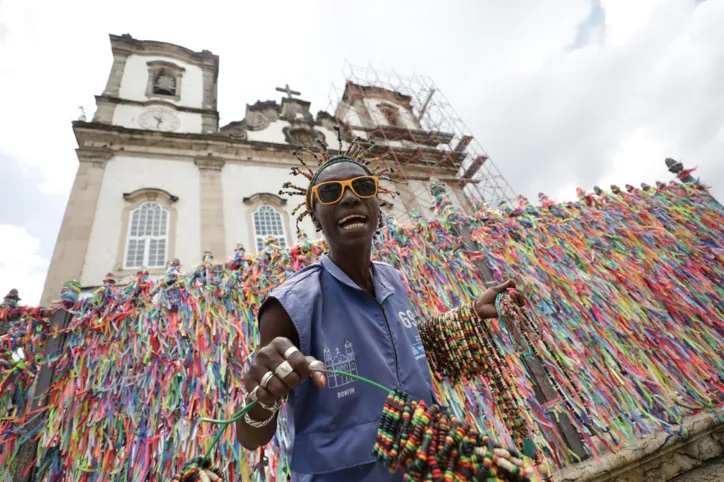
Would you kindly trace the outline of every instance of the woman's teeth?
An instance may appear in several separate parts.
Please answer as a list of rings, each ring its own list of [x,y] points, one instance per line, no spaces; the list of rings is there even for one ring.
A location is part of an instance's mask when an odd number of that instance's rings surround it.
[[[363,228],[365,225],[365,223],[363,223],[357,222],[359,223],[354,223],[341,227],[345,230],[353,230]]]

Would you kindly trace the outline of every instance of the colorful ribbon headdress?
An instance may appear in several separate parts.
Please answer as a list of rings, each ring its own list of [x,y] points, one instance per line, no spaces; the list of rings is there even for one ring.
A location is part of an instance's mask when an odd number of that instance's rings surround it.
[[[303,196],[305,200],[292,210],[292,215],[296,215],[303,207],[305,209],[296,216],[296,230],[300,232],[299,224],[304,217],[311,214],[312,208],[312,199],[311,188],[315,183],[318,176],[324,168],[340,162],[351,162],[360,165],[368,174],[378,176],[380,180],[394,182],[391,178],[385,175],[394,173],[394,169],[378,166],[370,169],[371,164],[387,159],[387,154],[373,158],[366,158],[374,149],[377,144],[373,141],[369,141],[369,146],[365,149],[360,143],[364,140],[360,137],[356,137],[343,154],[342,135],[339,126],[334,126],[339,146],[338,150],[339,154],[330,158],[327,143],[322,139],[316,139],[321,151],[317,153],[307,147],[300,145],[293,153],[300,163],[301,167],[294,166],[290,169],[293,176],[301,175],[309,180],[309,188],[301,187],[290,182],[285,182],[279,192],[280,195],[291,196]],[[316,171],[309,166],[300,155],[300,151],[306,152],[317,162]],[[379,186],[378,193],[387,194],[393,197],[399,193],[395,191]]]

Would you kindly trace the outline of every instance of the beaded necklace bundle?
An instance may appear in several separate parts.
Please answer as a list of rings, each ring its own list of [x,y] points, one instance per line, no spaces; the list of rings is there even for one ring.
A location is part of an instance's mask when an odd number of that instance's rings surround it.
[[[377,440],[372,451],[379,461],[392,472],[403,470],[407,481],[467,482],[528,481],[535,469],[524,465],[523,455],[518,450],[495,444],[489,436],[478,433],[474,428],[451,415],[446,408],[433,404],[428,407],[424,401],[409,400],[408,394],[399,389],[391,390],[375,382],[351,373],[333,370],[323,370],[327,373],[351,377],[389,393],[379,422]],[[476,313],[470,303],[419,325],[420,333],[426,348],[426,355],[437,377],[447,376],[455,380],[482,370],[495,374],[491,377],[506,425],[525,455],[535,459],[539,472],[545,473],[547,469],[540,452],[526,436],[532,435],[529,430],[523,434],[525,425],[517,395],[515,385],[508,382],[500,371],[501,356],[490,343],[486,324]],[[172,478],[170,482],[215,482],[223,479],[219,470],[211,466],[211,455],[226,426],[243,418],[258,402],[254,400],[227,420],[201,419],[201,421],[224,425],[212,442],[205,456],[194,459],[185,465],[181,472]],[[525,317],[525,312],[515,306],[509,293],[500,293],[495,301],[500,318],[514,313]]]
[[[547,474],[549,465],[541,451],[537,449],[533,440],[541,436],[536,424],[526,424],[526,414],[530,418],[529,409],[514,380],[504,372],[505,356],[495,342],[489,325],[477,315],[472,302],[422,322],[418,326],[428,361],[435,376],[440,380],[447,377],[455,384],[463,378],[483,374],[488,381],[495,404],[499,411],[502,419],[516,446],[526,455],[534,459],[542,476]],[[526,313],[514,304],[511,294],[515,291],[510,289],[510,293],[502,293],[495,299],[499,319],[505,324],[505,319],[514,320],[513,326],[527,330],[530,324]]]
[[[445,409],[436,404],[427,407],[425,401],[409,401],[407,393],[397,390],[388,395],[379,424],[377,440],[373,452],[379,462],[392,471],[401,470],[405,471],[405,480],[414,482],[431,480],[440,482],[465,481],[527,481],[533,472],[532,467],[525,467],[522,455],[516,449],[508,449],[493,443],[489,436],[483,436],[466,423],[462,423]]]

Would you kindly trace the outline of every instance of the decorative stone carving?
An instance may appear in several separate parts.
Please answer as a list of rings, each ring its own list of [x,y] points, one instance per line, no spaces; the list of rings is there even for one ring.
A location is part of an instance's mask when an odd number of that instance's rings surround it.
[[[280,106],[275,101],[269,101],[263,102],[259,101],[253,105],[247,105],[246,110],[245,123],[246,129],[253,131],[263,130],[272,122],[279,119]]]
[[[313,117],[309,111],[310,106],[310,102],[299,99],[287,98],[283,98],[281,106],[281,118],[282,118],[291,122],[304,122],[313,124],[314,120]]]
[[[232,138],[239,140],[247,140],[247,133],[245,127],[245,121],[236,121],[228,124],[221,129],[221,133],[227,135]]]
[[[336,119],[332,115],[325,111],[320,111],[317,113],[316,120],[317,124],[321,126],[330,130],[333,130],[334,126],[338,125],[342,128],[343,134],[348,130],[347,125],[343,122]]]
[[[156,188],[141,188],[129,193],[124,193],[123,196],[124,200],[131,202],[142,201],[151,201],[162,200],[169,204],[177,202],[179,198],[162,189]]]
[[[276,194],[270,193],[256,193],[248,197],[244,197],[242,200],[243,203],[247,205],[253,205],[265,203],[274,205],[279,206],[283,206],[287,203],[287,199],[283,198]]]
[[[309,147],[313,147],[317,146],[317,139],[324,139],[324,134],[306,125],[299,125],[295,126],[289,126],[284,128],[283,131],[287,143],[296,146],[301,145]]]

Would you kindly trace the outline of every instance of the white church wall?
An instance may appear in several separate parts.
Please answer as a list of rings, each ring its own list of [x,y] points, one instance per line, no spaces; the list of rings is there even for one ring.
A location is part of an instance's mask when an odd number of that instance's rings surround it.
[[[433,209],[434,200],[429,191],[428,182],[417,180],[410,180],[410,190],[417,200],[415,207],[418,205],[424,217],[428,219],[433,219],[435,216]]]
[[[286,143],[283,129],[289,125],[288,121],[278,120],[277,121],[271,122],[265,129],[257,131],[247,130],[247,140],[252,141],[267,142],[281,144]]]
[[[148,100],[146,94],[148,82],[148,62],[157,61],[164,61],[172,63],[185,69],[182,76],[180,100],[169,99],[168,101],[179,106],[198,108],[202,108],[203,84],[203,73],[200,67],[176,59],[157,56],[143,56],[134,54],[129,56],[126,62],[120,86],[119,98],[144,102]]]
[[[277,194],[286,180],[297,183],[302,183],[304,178],[290,176],[288,167],[282,167],[235,163],[226,163],[223,170],[222,181],[222,188],[223,192],[227,255],[231,256],[237,243],[242,243],[248,252],[256,252],[253,227],[247,223],[247,214],[257,208],[243,203],[244,198],[260,193]],[[289,230],[285,229],[286,242],[293,246],[297,241],[295,225],[295,216],[291,216],[291,212],[302,200],[301,196],[287,200],[283,208],[288,213],[289,221]],[[310,239],[314,239],[318,236],[310,219],[307,217],[301,224],[301,228],[305,231]]]
[[[326,142],[329,148],[329,149],[338,150],[339,146],[337,135],[336,131],[319,126],[314,129],[324,134]],[[350,144],[343,140],[342,145],[342,151],[346,151]]]
[[[157,105],[152,105],[147,107],[131,105],[120,104],[116,106],[113,117],[113,124],[128,128],[137,129],[146,129],[139,122],[140,116],[147,110],[166,110],[172,113],[179,118],[180,123],[178,128],[173,132],[196,133],[202,133],[202,118],[199,114],[166,109]]]
[[[106,164],[93,225],[80,282],[82,286],[94,286],[100,284],[107,273],[115,268],[120,243],[125,234],[121,232],[124,210],[127,204],[123,197],[123,193],[129,193],[142,188],[156,188],[164,190],[179,198],[172,206],[177,212],[175,233],[171,231],[170,236],[175,236],[175,250],[168,257],[178,257],[186,270],[201,262],[199,178],[199,171],[192,161],[182,161],[116,156]]]
[[[277,120],[269,124],[265,129],[257,131],[247,131],[247,137],[249,141],[267,142],[281,144],[287,144],[286,138],[282,130],[290,125],[288,121],[282,120]],[[315,126],[315,130],[322,133],[330,149],[336,150],[338,146],[337,136],[335,131],[321,126]],[[343,141],[343,149],[347,148],[348,144]],[[317,151],[319,149],[315,146],[313,150]]]

